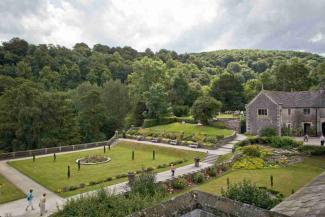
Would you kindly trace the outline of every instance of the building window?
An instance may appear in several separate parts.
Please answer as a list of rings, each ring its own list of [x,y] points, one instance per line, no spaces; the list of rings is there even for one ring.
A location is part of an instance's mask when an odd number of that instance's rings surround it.
[[[258,116],[267,116],[268,115],[267,110],[268,109],[258,109]]]
[[[288,115],[291,115],[291,109],[288,109]]]
[[[309,115],[310,113],[310,109],[308,108],[306,108],[303,110],[304,114],[305,115]]]

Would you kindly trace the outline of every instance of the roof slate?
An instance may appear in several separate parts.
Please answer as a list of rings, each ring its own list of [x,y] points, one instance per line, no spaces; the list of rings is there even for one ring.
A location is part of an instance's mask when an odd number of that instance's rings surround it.
[[[278,104],[282,104],[283,107],[292,107],[292,108],[296,107],[305,108],[312,107],[325,108],[325,91],[313,91],[315,92],[309,91],[290,92],[276,91],[269,91],[263,90],[263,94],[264,93],[274,101]]]

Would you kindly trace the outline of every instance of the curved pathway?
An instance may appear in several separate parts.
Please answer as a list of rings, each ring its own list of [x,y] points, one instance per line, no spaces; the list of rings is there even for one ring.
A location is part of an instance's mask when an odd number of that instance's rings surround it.
[[[68,198],[63,198],[54,193],[8,165],[6,161],[0,161],[0,173],[6,177],[9,181],[15,185],[26,194],[30,189],[34,189],[34,206],[35,210],[26,212],[25,208],[27,204],[26,199],[22,199],[0,205],[0,217],[4,217],[7,215],[11,217],[28,217],[39,216],[38,200],[45,191],[47,194],[47,203],[48,215],[56,211],[66,200],[95,193],[97,191],[93,191],[81,194]],[[167,144],[125,139],[120,139],[120,141],[128,141],[151,145],[187,150],[203,152],[207,153],[206,159],[201,162],[199,167],[194,167],[194,164],[187,165],[176,169],[175,177],[187,174],[192,173],[211,166],[218,156],[226,154],[231,152],[234,144],[246,138],[244,135],[238,134],[234,140],[223,146],[215,150],[211,150],[198,148],[191,148],[183,146],[176,146]],[[121,183],[106,187],[107,190],[117,194],[128,191],[128,187],[127,182]],[[157,174],[157,181],[163,181],[171,179],[170,171],[166,171]],[[49,155],[39,156],[41,157],[45,157]],[[67,154],[68,152],[58,154]],[[80,150],[84,152],[88,150]]]

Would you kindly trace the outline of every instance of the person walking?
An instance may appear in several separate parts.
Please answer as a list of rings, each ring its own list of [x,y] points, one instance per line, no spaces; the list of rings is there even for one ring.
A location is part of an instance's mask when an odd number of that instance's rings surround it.
[[[43,216],[46,212],[46,194],[45,192],[40,200],[39,204],[40,210],[40,216]]]
[[[27,195],[27,204],[28,202],[26,209],[27,212],[28,210],[28,208],[31,207],[31,210],[34,210],[33,203],[33,196],[34,198],[33,193],[33,189],[30,189],[30,190]]]
[[[308,142],[309,138],[308,134],[307,133],[304,137],[304,142]]]
[[[324,146],[325,140],[325,138],[323,134],[322,134],[320,138],[321,147],[322,146]]]
[[[171,169],[172,177],[174,177],[176,168],[173,163],[172,165],[171,163]]]

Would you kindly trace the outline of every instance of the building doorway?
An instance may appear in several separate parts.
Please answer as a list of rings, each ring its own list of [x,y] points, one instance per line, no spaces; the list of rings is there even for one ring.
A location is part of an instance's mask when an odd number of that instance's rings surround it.
[[[309,123],[304,123],[304,135],[306,135],[310,132],[311,124]]]
[[[322,125],[322,131],[321,131],[324,136],[325,134],[325,122],[323,122]]]

